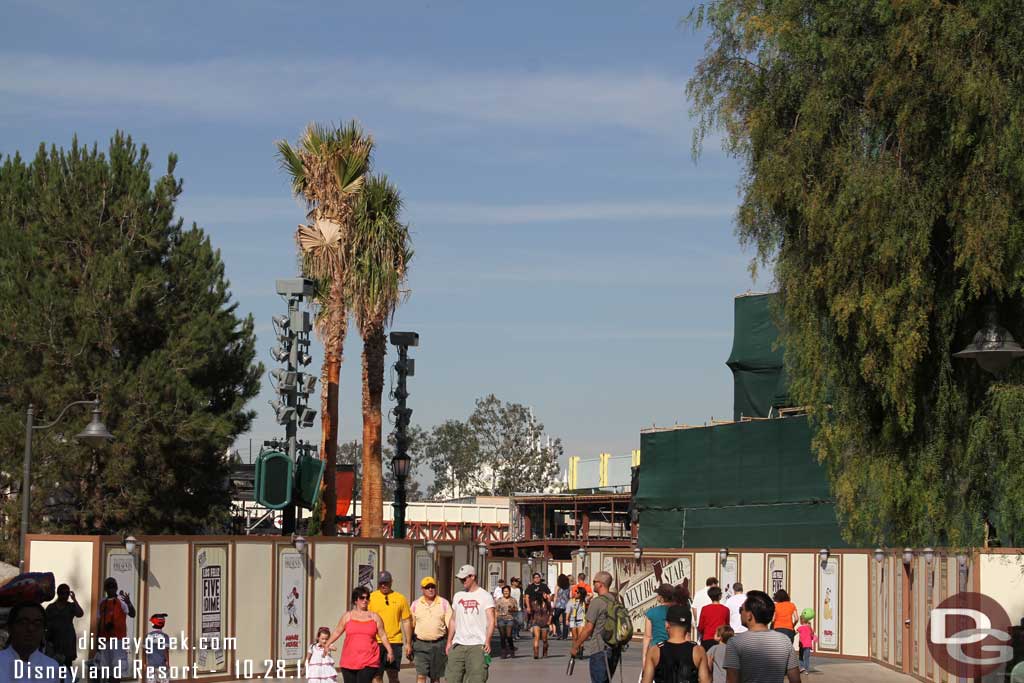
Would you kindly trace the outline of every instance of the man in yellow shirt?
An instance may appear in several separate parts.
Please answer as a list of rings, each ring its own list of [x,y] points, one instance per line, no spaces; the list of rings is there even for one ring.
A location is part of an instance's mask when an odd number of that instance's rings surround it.
[[[389,642],[381,644],[381,654],[380,669],[374,681],[378,683],[382,681],[382,672],[387,671],[389,683],[397,683],[402,659],[402,647],[404,639],[404,653],[407,658],[412,659],[412,637],[411,614],[408,601],[402,594],[392,590],[392,575],[386,570],[380,573],[378,579],[378,589],[370,594],[368,609],[380,616]],[[388,663],[385,647],[390,647],[394,655],[392,661]]]
[[[413,646],[417,677],[417,683],[437,683],[444,675],[447,662],[446,648],[447,626],[452,614],[452,608],[446,599],[438,596],[436,580],[432,577],[427,577],[421,580],[422,596],[411,605],[411,609],[415,639]]]

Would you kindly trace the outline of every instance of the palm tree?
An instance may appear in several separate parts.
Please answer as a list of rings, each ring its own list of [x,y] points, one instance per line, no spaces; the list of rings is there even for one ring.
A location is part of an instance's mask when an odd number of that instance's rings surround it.
[[[371,164],[373,140],[354,120],[339,127],[309,124],[294,149],[287,141],[277,141],[278,154],[281,165],[291,179],[293,194],[305,198],[313,225],[300,225],[296,233],[302,272],[318,284],[316,329],[324,344],[324,361],[321,371],[321,457],[326,463],[321,493],[324,502],[321,529],[325,535],[336,535],[336,517],[335,465],[337,461],[339,409],[339,379],[348,320],[346,289],[349,247],[353,226],[354,209]]]
[[[383,527],[382,430],[381,404],[384,380],[384,362],[386,351],[385,329],[392,319],[395,309],[408,293],[403,288],[412,254],[408,226],[399,220],[402,204],[399,191],[384,175],[369,176],[356,203],[349,259],[349,298],[356,323],[363,340],[362,370],[363,460],[362,537],[379,537]]]

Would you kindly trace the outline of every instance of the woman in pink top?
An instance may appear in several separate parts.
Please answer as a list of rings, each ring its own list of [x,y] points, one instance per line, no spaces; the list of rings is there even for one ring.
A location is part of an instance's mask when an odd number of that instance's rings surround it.
[[[352,597],[354,607],[343,615],[324,648],[326,649],[345,633],[340,660],[340,664],[344,683],[371,683],[379,670],[381,651],[377,638],[386,643],[388,639],[380,616],[367,609],[370,593],[369,589],[361,586],[353,590]],[[393,655],[390,648],[385,648],[388,662],[393,661]]]

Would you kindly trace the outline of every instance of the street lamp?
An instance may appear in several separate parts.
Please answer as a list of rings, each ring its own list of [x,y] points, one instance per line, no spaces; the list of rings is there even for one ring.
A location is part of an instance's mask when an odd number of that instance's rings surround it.
[[[909,566],[913,561],[914,557],[914,553],[913,549],[909,548],[904,548],[902,555],[902,560],[904,565]]]
[[[25,551],[30,511],[31,483],[31,466],[33,431],[45,431],[58,424],[71,407],[79,405],[92,405],[91,420],[84,430],[75,436],[75,439],[95,448],[104,445],[114,438],[110,433],[100,418],[100,400],[83,400],[70,403],[61,411],[57,418],[48,424],[34,425],[34,406],[29,404],[26,414],[26,431],[23,468],[23,477],[21,493],[22,501],[19,547],[19,565],[23,571],[25,567]]]
[[[934,549],[930,547],[927,547],[921,550],[927,564],[930,565],[933,563],[935,557],[935,553]]]
[[[1024,350],[1009,331],[998,323],[996,305],[991,303],[986,305],[984,309],[986,321],[984,326],[975,334],[971,344],[962,350],[953,354],[953,357],[963,359],[974,359],[981,368],[991,374],[996,375],[1007,368],[1017,358],[1024,355]]]
[[[880,563],[884,560],[885,556],[885,551],[881,548],[876,548],[874,551],[874,558],[876,562]]]
[[[632,550],[634,559],[638,561],[641,559],[643,552],[642,546],[635,545]]]
[[[437,550],[437,542],[433,539],[428,539],[425,544],[427,552],[431,557],[433,559]]]
[[[823,548],[818,551],[820,563],[823,568],[825,567],[830,556],[830,550],[827,548]]]
[[[478,545],[478,552],[482,561],[486,557],[488,549],[487,544],[481,541]]]
[[[292,539],[292,543],[297,552],[301,554],[305,552],[307,545],[307,541],[302,535],[293,534]]]
[[[130,555],[134,555],[138,545],[137,539],[134,536],[130,535],[124,539],[124,545],[126,552]]]
[[[411,467],[411,458],[400,448],[391,461],[392,471],[395,477],[396,485],[394,508],[395,513],[394,524],[394,538],[399,539],[405,538],[406,490],[406,481]]]
[[[725,566],[727,561],[729,552],[727,548],[721,548],[718,553],[719,559],[721,566]]]

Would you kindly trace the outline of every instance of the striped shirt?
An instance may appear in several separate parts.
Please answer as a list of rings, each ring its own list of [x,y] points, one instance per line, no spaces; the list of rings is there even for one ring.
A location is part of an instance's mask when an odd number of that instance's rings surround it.
[[[793,650],[792,640],[785,635],[776,631],[766,630],[764,631],[748,631],[736,635],[729,640],[726,646],[724,669],[739,669],[741,683],[778,683],[785,679],[788,670],[799,667],[797,652]]]

